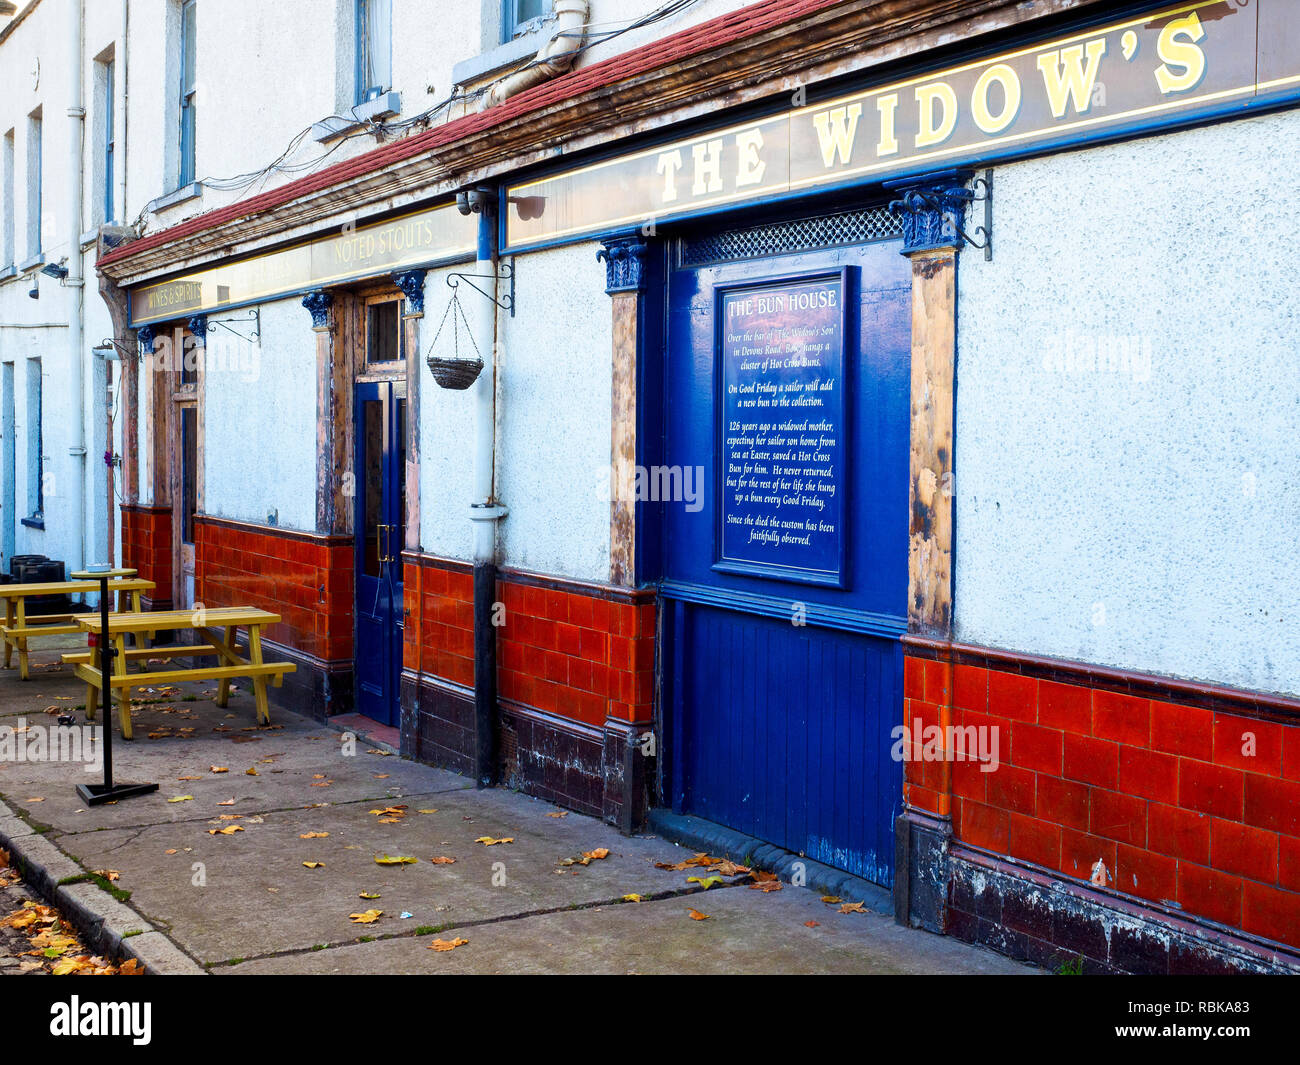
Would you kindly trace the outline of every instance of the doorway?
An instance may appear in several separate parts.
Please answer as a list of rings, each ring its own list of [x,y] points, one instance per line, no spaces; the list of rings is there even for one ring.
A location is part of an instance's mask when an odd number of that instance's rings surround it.
[[[401,552],[405,543],[407,402],[405,380],[364,381],[355,385],[355,468],[357,472],[355,524],[356,575],[356,667],[357,711],[382,724],[396,726],[399,721],[399,694],[402,665],[404,620]]]

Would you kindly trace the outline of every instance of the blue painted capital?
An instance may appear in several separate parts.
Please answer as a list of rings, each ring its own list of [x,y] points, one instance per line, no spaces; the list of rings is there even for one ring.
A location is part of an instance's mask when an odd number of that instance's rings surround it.
[[[889,211],[901,218],[904,241],[903,254],[950,247],[958,251],[966,240],[963,234],[966,210],[975,195],[967,186],[972,173],[962,170],[947,170],[884,183],[885,188],[899,194],[899,198],[889,203]]]
[[[612,295],[621,292],[638,292],[644,289],[644,260],[647,249],[646,243],[637,236],[606,239],[604,245],[597,253],[597,259],[605,261],[607,270],[606,293]]]
[[[302,305],[311,313],[313,330],[319,332],[327,331],[329,327],[329,314],[333,299],[332,294],[324,290],[314,290],[302,298]]]
[[[154,354],[154,347],[155,331],[153,327],[149,325],[145,325],[137,328],[137,338],[142,347],[145,354]]]
[[[207,315],[195,315],[187,320],[187,327],[190,333],[200,340],[205,341],[207,330]]]
[[[407,317],[419,317],[423,315],[424,309],[424,288],[426,271],[421,268],[393,274],[393,281],[404,294],[407,304]]]

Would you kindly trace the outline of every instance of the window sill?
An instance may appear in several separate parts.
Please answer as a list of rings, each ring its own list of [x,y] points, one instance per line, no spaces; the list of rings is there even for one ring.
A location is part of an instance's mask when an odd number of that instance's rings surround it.
[[[21,524],[26,527],[41,530],[45,530],[45,525],[43,516],[34,516],[32,517],[25,517],[20,519]]]
[[[15,265],[8,265],[0,269],[0,283],[12,279],[18,276],[18,271]]]
[[[399,92],[389,91],[371,100],[354,106],[348,111],[346,116],[331,116],[312,125],[312,137],[318,142],[326,142],[353,131],[374,119],[400,114],[401,110],[401,97]]]
[[[18,268],[19,272],[25,273],[31,270],[36,269],[44,265],[46,260],[43,252],[32,257],[20,264]]]
[[[202,197],[202,184],[196,181],[182,186],[172,192],[151,201],[145,208],[146,212],[157,213],[192,199]]]
[[[454,65],[452,73],[453,84],[458,86],[473,82],[534,57],[546,39],[540,26],[481,54],[462,61]]]

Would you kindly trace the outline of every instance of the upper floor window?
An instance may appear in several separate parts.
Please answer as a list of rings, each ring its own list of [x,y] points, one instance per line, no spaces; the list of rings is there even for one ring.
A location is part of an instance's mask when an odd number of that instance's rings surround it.
[[[0,236],[3,242],[3,250],[0,254],[0,266],[13,266],[17,259],[14,236],[15,150],[15,133],[12,129],[5,133],[0,148],[0,179],[3,183],[1,194],[3,195],[3,231]]]
[[[503,0],[502,26],[503,30],[503,43],[511,40],[526,30],[527,24],[548,14],[551,7],[549,0]]]
[[[43,164],[42,154],[43,125],[41,112],[38,108],[28,119],[26,154],[27,188],[27,251],[29,259],[38,257],[42,251],[42,229],[41,225]]]
[[[96,113],[94,118],[97,157],[94,169],[96,184],[96,216],[99,221],[110,223],[115,220],[115,154],[116,150],[115,111],[115,63],[110,57],[96,61],[95,76]]]
[[[178,181],[179,186],[186,186],[195,180],[196,48],[196,0],[183,0],[181,7],[180,32],[180,159]]]
[[[392,24],[391,19],[391,0],[356,0],[356,77],[356,103],[360,104],[376,98],[392,88],[391,57]]]
[[[32,357],[27,364],[27,407],[26,411],[27,425],[25,434],[27,445],[27,506],[32,519],[42,520],[44,511],[45,472],[43,466],[43,402],[42,359]]]

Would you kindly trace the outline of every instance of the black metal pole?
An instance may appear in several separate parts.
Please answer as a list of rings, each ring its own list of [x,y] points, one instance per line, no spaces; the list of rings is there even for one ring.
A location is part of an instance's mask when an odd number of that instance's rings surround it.
[[[112,755],[111,689],[109,684],[113,655],[108,637],[109,627],[108,597],[109,593],[109,577],[106,571],[100,578],[100,593],[101,597],[100,612],[101,627],[99,641],[101,678],[100,685],[100,704],[103,723],[104,792],[111,792],[113,788]]]

